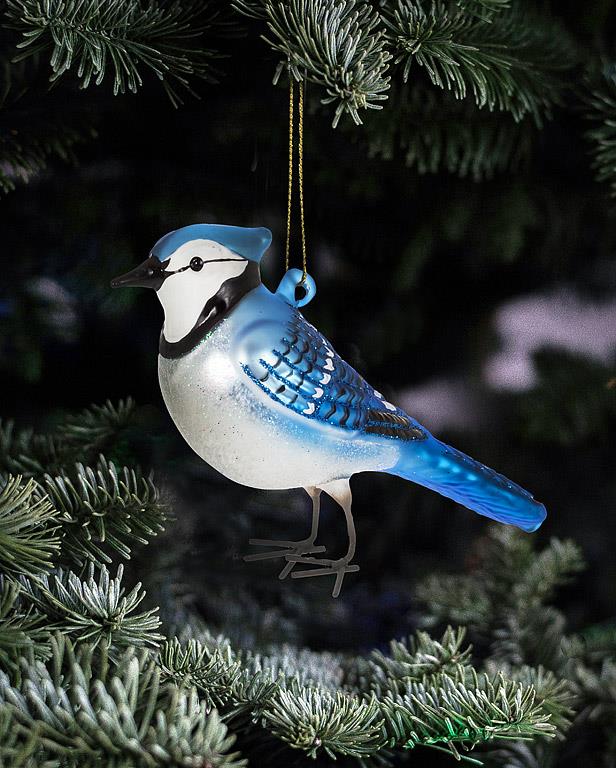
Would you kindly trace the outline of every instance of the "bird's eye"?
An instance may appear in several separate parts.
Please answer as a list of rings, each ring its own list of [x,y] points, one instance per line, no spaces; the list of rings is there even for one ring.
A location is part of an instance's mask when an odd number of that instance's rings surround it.
[[[193,257],[190,262],[190,268],[194,271],[200,271],[202,268],[204,264],[203,260],[199,257]]]

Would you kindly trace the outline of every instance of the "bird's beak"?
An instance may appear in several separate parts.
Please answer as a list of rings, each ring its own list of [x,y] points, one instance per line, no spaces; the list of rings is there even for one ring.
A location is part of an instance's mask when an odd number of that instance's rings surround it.
[[[158,290],[162,284],[167,275],[164,270],[164,266],[155,256],[151,256],[132,270],[111,280],[111,288],[124,287],[143,287]]]

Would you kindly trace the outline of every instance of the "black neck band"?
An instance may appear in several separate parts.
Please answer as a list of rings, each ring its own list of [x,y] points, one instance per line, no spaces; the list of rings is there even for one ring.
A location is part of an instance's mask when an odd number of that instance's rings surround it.
[[[223,283],[218,291],[206,303],[195,325],[189,333],[177,342],[170,342],[166,340],[162,332],[159,344],[159,354],[163,357],[170,359],[179,358],[193,350],[206,335],[222,320],[227,317],[235,305],[250,291],[257,287],[261,283],[259,265],[255,262],[249,260],[242,275],[229,279]]]

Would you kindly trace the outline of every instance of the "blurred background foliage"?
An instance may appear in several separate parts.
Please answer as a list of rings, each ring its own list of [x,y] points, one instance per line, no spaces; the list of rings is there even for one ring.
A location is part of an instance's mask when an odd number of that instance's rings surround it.
[[[366,13],[382,13],[391,48],[373,49],[375,70],[394,67],[390,90],[371,82],[383,111],[342,111],[337,129],[322,69],[308,67],[305,163],[309,266],[320,292],[305,314],[372,384],[438,434],[533,491],[550,513],[537,538],[572,537],[579,544],[590,567],[560,600],[574,629],[614,615],[616,510],[616,370],[616,222],[610,188],[616,177],[616,93],[612,63],[616,8],[612,1],[506,2],[451,3],[476,20],[454,18],[465,46],[504,41],[529,64],[531,74],[510,60],[503,71],[514,72],[516,93],[531,93],[524,108],[504,90],[478,109],[483,93],[476,62],[450,90],[438,47],[428,39],[452,8],[416,2],[364,4]],[[293,538],[308,528],[309,506],[301,492],[265,493],[233,485],[203,464],[179,438],[162,404],[155,373],[161,308],[149,292],[110,292],[109,279],[142,260],[159,237],[174,228],[200,221],[269,226],[275,238],[262,270],[271,288],[282,276],[286,195],[287,75],[271,84],[282,50],[298,68],[299,53],[272,3],[240,3],[248,18],[226,3],[193,4],[203,22],[179,14],[170,39],[159,18],[142,18],[146,3],[112,1],[108,13],[125,11],[146,42],[164,33],[174,57],[176,43],[191,50],[192,69],[179,60],[169,83],[178,108],[161,91],[156,60],[137,76],[103,77],[95,48],[80,48],[51,29],[44,15],[55,3],[11,0],[3,4],[0,145],[2,244],[0,287],[0,393],[3,414],[23,426],[52,430],[64,415],[96,402],[133,395],[138,404],[122,454],[109,459],[153,468],[176,510],[174,520],[141,561],[138,552],[131,566],[163,609],[172,591],[239,643],[288,640],[318,648],[371,648],[417,626],[414,585],[436,569],[457,571],[472,563],[471,544],[485,533],[486,522],[432,493],[390,477],[368,474],[354,479],[360,574],[347,580],[340,600],[329,600],[330,584],[278,582],[275,568],[242,563],[249,536]],[[322,536],[343,546],[344,528],[337,509],[325,509]],[[424,33],[422,45],[402,45],[402,30]],[[64,3],[66,15],[87,10],[93,3]],[[37,31],[27,48],[16,49],[25,32]],[[406,58],[416,56],[405,80]],[[11,64],[19,51],[33,55]],[[50,87],[50,54],[56,76]]]

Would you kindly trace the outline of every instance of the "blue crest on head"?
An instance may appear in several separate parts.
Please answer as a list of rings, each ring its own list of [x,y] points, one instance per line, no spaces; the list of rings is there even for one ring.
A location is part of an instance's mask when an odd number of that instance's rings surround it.
[[[182,245],[193,240],[202,239],[215,241],[241,256],[247,259],[258,263],[271,243],[272,235],[269,229],[262,227],[252,228],[213,224],[195,224],[170,232],[159,240],[150,253],[161,261],[165,261]]]

